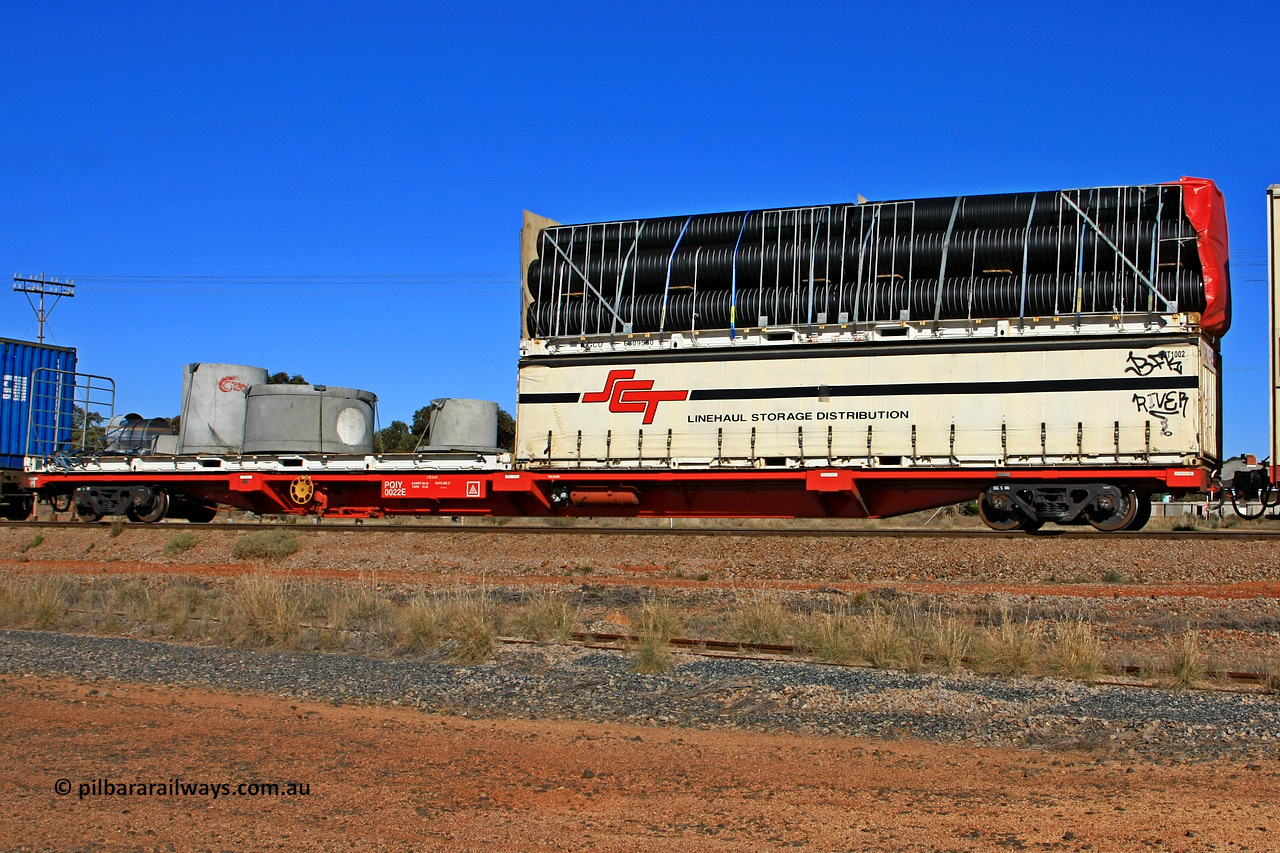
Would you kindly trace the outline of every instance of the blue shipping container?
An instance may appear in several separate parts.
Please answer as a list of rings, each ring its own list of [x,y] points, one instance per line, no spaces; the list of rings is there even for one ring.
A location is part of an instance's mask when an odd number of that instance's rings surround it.
[[[76,349],[0,338],[0,468],[21,469],[27,446],[28,430],[32,401],[43,395],[32,377],[39,368],[75,373],[76,365]],[[54,419],[45,418],[49,425],[40,427],[36,439],[40,446],[53,448],[71,440],[73,418],[71,394],[54,392],[53,400],[63,397],[63,404]],[[49,408],[50,400],[44,400],[38,405]],[[55,374],[42,374],[43,378]]]

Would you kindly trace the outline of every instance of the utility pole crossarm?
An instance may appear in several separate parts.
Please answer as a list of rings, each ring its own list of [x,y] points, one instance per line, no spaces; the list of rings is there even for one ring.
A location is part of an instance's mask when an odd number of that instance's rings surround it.
[[[64,297],[75,297],[75,282],[71,280],[62,280],[46,278],[43,271],[38,278],[15,274],[13,278],[14,284],[14,291],[26,294],[28,301],[36,315],[38,323],[38,341],[44,343],[44,328],[49,316],[60,299]],[[45,308],[45,296],[54,296],[53,304]],[[38,306],[32,298],[33,294],[40,296]]]

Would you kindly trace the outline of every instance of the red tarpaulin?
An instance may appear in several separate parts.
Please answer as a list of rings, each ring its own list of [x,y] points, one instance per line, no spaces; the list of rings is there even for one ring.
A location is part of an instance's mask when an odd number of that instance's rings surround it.
[[[1228,236],[1224,197],[1212,180],[1184,176],[1177,182],[1183,186],[1185,213],[1197,233],[1197,243],[1202,266],[1206,305],[1201,322],[1202,330],[1220,338],[1229,329],[1231,321],[1231,309]]]

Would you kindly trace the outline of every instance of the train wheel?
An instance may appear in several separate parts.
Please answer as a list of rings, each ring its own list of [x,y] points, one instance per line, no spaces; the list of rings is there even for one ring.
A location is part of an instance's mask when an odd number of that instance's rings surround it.
[[[978,501],[979,516],[985,525],[994,530],[1003,532],[1023,529],[1023,525],[1030,521],[1017,509],[1005,510],[998,510],[990,505],[984,494]]]
[[[1038,530],[1043,526],[1044,522],[1038,519],[1028,519],[1030,518],[1024,520],[1020,526],[1020,529],[1026,532],[1034,532]]]
[[[11,502],[3,503],[1,512],[6,520],[13,521],[23,521],[30,517],[34,504],[34,499],[30,497],[23,497]]]
[[[82,521],[88,523],[94,523],[100,520],[103,516],[90,506],[86,505],[76,505],[75,510],[76,516]]]
[[[143,509],[129,508],[128,515],[131,520],[147,523],[155,523],[164,518],[168,512],[170,505],[169,495],[165,492],[157,491],[151,500]]]
[[[1141,500],[1136,491],[1129,488],[1118,505],[1108,514],[1104,515],[1100,513],[1087,515],[1088,523],[1096,529],[1105,532],[1114,532],[1126,529],[1138,519],[1140,510]]]
[[[216,506],[212,507],[203,505],[194,504],[190,504],[186,510],[186,517],[189,522],[203,524],[211,522],[215,518],[217,511]]]
[[[1136,531],[1142,529],[1151,518],[1152,510],[1152,504],[1149,496],[1143,495],[1137,495],[1138,511],[1135,517],[1124,529],[1130,531]]]

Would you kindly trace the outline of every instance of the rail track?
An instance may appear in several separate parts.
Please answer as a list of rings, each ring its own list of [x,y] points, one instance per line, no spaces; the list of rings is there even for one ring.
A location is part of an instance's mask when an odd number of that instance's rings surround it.
[[[797,660],[822,665],[877,669],[892,668],[863,663],[848,663],[822,660],[809,656],[806,648],[795,644],[765,643],[707,638],[672,637],[667,639],[667,647],[673,653],[741,660],[775,661],[782,660]],[[1213,671],[1202,689],[1228,692],[1244,687],[1275,689],[1276,676],[1270,672],[1234,671]],[[573,631],[558,644],[624,651],[640,643],[643,638],[637,635],[589,631]],[[1093,683],[1141,687],[1160,687],[1159,677],[1164,674],[1142,666],[1113,664],[1111,668],[1116,675],[1137,680],[1122,682],[1100,679]],[[509,636],[496,636],[493,641],[501,645],[545,645],[546,641]],[[360,631],[323,624],[301,623],[299,627],[359,636]],[[191,621],[218,622],[216,618],[190,616]],[[92,612],[72,607],[69,612],[84,614]],[[933,662],[933,656],[927,654],[921,659],[925,662]],[[116,616],[126,617],[124,612],[114,612]],[[963,662],[967,664],[973,661],[966,657]]]
[[[805,649],[792,644],[775,644],[676,637],[668,640],[668,646],[674,652],[747,660],[764,660],[787,659],[804,656]],[[1229,690],[1237,686],[1271,687],[1274,678],[1272,674],[1247,671],[1220,671],[1211,673],[1216,682],[1209,689]],[[633,635],[592,632],[574,632],[570,639],[573,644],[596,648],[624,649],[639,642],[641,638]],[[1150,681],[1164,673],[1133,665],[1112,665],[1117,675],[1144,680],[1139,682],[1123,682],[1125,686],[1161,686]],[[840,666],[853,666],[863,668],[877,668],[869,664],[847,664],[805,658],[806,662]],[[516,638],[500,637],[497,641],[507,644],[535,644],[535,641]],[[1095,683],[1118,684],[1122,683],[1100,680]],[[933,658],[926,654],[923,659],[928,663]],[[965,663],[972,662],[966,658]]]
[[[184,522],[153,524],[125,522],[125,528],[146,529],[248,530],[279,528],[301,533],[322,533],[326,532],[544,535],[669,536],[699,537],[876,538],[950,539],[1069,539],[1168,541],[1280,541],[1280,529],[1252,530],[1145,531],[1101,533],[1091,530],[1041,530],[1034,532],[1000,532],[984,529],[874,528],[831,528],[634,526],[442,524],[400,524],[370,523],[341,519],[329,519],[318,523],[262,522],[189,524]],[[7,522],[10,527],[51,528],[82,528],[89,524],[106,527],[108,521],[90,523],[75,521],[33,521]]]

